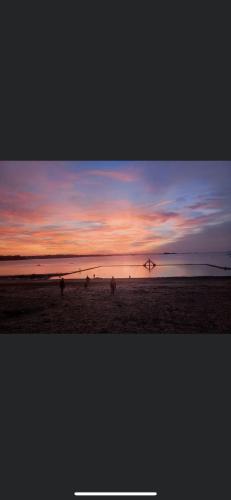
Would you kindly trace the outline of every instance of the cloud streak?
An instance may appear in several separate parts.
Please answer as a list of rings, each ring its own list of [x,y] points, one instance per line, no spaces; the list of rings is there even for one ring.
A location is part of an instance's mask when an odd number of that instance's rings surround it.
[[[231,245],[229,234],[221,235],[229,223],[231,211],[231,162],[64,162],[0,162],[0,254],[87,253],[105,253],[167,251],[171,248],[188,251],[193,238],[193,245],[208,250],[216,247],[226,251]],[[207,234],[214,236],[214,241],[206,239]],[[215,241],[217,233],[219,238]]]

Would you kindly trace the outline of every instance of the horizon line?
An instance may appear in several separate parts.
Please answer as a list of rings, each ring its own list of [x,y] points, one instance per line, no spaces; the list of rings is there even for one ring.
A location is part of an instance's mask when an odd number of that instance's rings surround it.
[[[140,252],[138,253],[134,252],[112,253],[93,253],[89,254],[81,253],[83,254],[73,253],[61,253],[51,254],[47,253],[41,254],[26,255],[20,254],[0,254],[0,258],[3,257],[22,257],[26,258],[33,257],[54,257],[61,256],[66,257],[64,256],[82,257],[103,256],[107,256],[130,255],[146,255],[150,254],[151,255],[171,254],[175,254],[208,253],[230,253],[231,250],[196,250],[192,251],[185,251],[181,252],[179,251],[173,252],[168,251],[156,252],[149,251],[151,252]]]

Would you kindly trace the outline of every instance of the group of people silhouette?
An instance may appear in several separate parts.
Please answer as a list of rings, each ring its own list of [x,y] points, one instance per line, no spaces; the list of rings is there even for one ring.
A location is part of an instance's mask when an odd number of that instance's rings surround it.
[[[111,294],[113,295],[115,294],[116,286],[116,281],[113,275],[110,281],[110,286]],[[61,278],[59,283],[60,287],[61,295],[62,297],[64,294],[65,283],[64,278]],[[88,288],[88,287],[90,283],[90,279],[88,275],[87,276],[85,280],[84,285],[85,289]],[[94,277],[95,279],[95,274]]]

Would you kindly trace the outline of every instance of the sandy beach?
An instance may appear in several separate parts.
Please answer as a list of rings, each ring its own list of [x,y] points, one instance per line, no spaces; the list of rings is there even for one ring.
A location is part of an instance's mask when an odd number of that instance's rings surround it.
[[[83,280],[67,280],[63,298],[61,296],[58,281],[54,280],[41,282],[0,282],[0,315],[1,333],[55,333],[59,334],[70,333],[87,334],[91,333],[126,334],[130,333],[143,334],[178,333],[231,333],[231,278],[170,278],[148,279],[118,279],[115,296],[110,295],[109,279],[91,280],[89,288],[85,289]]]

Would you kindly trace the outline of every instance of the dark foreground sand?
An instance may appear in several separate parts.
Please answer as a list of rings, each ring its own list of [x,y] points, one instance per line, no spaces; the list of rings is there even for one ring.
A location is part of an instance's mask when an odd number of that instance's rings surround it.
[[[117,279],[117,289],[114,297],[110,295],[109,279],[92,280],[89,289],[85,290],[83,280],[67,280],[63,299],[60,295],[60,290],[57,281],[52,281],[28,283],[0,283],[0,317],[1,333],[146,333],[231,333],[231,278],[208,278],[170,278],[148,279]]]

